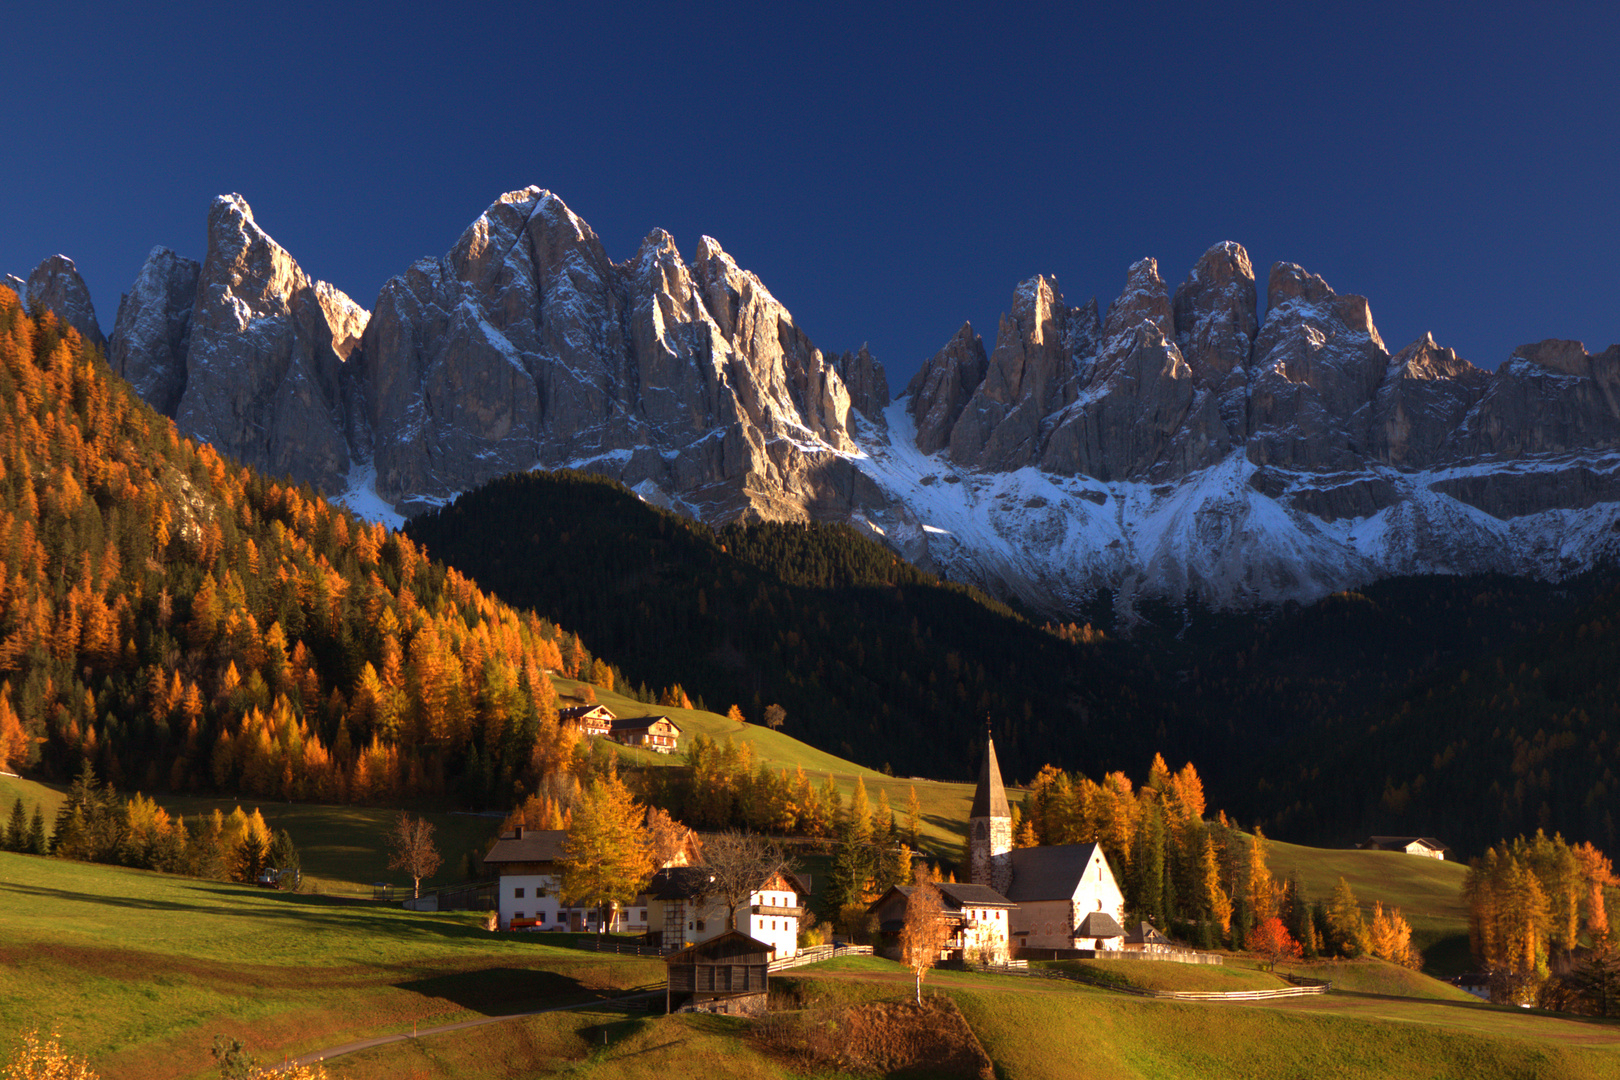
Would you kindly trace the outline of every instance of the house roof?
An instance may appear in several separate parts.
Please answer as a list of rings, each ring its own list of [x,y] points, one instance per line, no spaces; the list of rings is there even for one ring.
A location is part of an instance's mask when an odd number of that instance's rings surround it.
[[[565,830],[539,830],[520,827],[515,833],[504,834],[485,856],[483,861],[487,864],[534,862],[552,862],[563,858],[563,842],[567,834]]]
[[[985,885],[965,883],[940,883],[939,888],[941,893],[955,901],[958,906],[992,906],[1011,907],[1015,905],[1009,899],[991,887]]]
[[[691,899],[699,897],[712,879],[712,872],[705,866],[678,866],[659,870],[652,879],[647,888],[647,893],[655,899],[664,900]],[[808,878],[783,870],[782,876],[793,890],[801,896],[810,895],[810,888]]]
[[[1392,846],[1398,846],[1403,848],[1414,843],[1422,844],[1432,850],[1447,850],[1447,846],[1442,842],[1434,838],[1414,836],[1371,836],[1368,842],[1381,848]]]
[[[1013,902],[1020,903],[1045,900],[1069,899],[1073,897],[1097,847],[1096,843],[1018,848],[1011,850],[1012,879],[1007,895]]]
[[[699,866],[669,867],[656,872],[647,888],[648,893],[653,899],[664,900],[692,899],[700,895],[712,879],[712,875],[707,868]]]
[[[669,724],[679,734],[682,729],[672,720],[668,716],[658,715],[656,716],[630,717],[616,717],[612,719],[610,726],[611,732],[620,732],[646,730],[658,722],[663,721]]]
[[[987,734],[985,756],[981,766],[981,772],[969,818],[989,817],[994,818],[1010,818],[1010,812],[992,739]]]
[[[984,907],[1001,907],[1010,908],[1016,906],[1004,896],[989,886],[963,883],[938,883],[945,909],[955,912],[967,906]],[[869,906],[868,911],[875,911],[887,901],[892,894],[908,900],[915,891],[915,886],[894,886]]]
[[[1158,931],[1147,922],[1143,921],[1125,935],[1125,943],[1138,944],[1169,944],[1170,940],[1165,935]]]
[[[733,929],[701,942],[695,943],[668,955],[665,963],[672,965],[697,963],[702,960],[734,960],[744,958],[755,958],[756,962],[765,963],[775,951],[774,946]]]
[[[558,712],[559,718],[565,720],[574,720],[589,716],[599,716],[603,719],[611,720],[616,718],[614,713],[605,706],[587,704],[560,708]]]
[[[1076,936],[1092,938],[1124,937],[1124,931],[1113,917],[1106,912],[1094,911],[1088,913],[1076,929]]]

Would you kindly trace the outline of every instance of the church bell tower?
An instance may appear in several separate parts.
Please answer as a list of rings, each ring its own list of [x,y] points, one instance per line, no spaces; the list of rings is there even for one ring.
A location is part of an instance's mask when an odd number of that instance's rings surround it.
[[[987,729],[985,754],[970,816],[970,874],[972,883],[986,885],[1005,895],[1011,883],[1012,822],[992,738]]]

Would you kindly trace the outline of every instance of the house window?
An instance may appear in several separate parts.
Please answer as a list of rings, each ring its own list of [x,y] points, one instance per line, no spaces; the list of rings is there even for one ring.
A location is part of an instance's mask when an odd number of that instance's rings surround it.
[[[525,917],[524,913],[520,911],[514,913],[514,919],[521,919]]]
[[[537,913],[537,918],[540,923],[544,924],[546,920],[546,914],[543,910]]]

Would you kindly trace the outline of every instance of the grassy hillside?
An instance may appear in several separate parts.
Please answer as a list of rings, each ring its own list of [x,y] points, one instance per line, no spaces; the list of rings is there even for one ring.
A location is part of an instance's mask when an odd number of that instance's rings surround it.
[[[1281,842],[1268,842],[1272,872],[1280,879],[1296,871],[1309,899],[1326,901],[1342,876],[1349,884],[1364,908],[1370,912],[1374,901],[1399,908],[1413,929],[1412,943],[1424,954],[1426,971],[1448,977],[1462,973],[1472,967],[1467,938],[1467,907],[1461,894],[1468,867],[1459,862],[1434,860],[1395,852],[1318,848]]]
[[[230,1033],[271,1052],[297,1054],[373,1034],[571,1001],[657,981],[663,969],[657,961],[598,956],[541,944],[531,936],[486,933],[472,917],[417,915],[391,907],[34,857],[0,854],[0,1030],[14,1033],[33,1023],[53,1024],[109,1078],[193,1077],[207,1073],[213,1034]]]
[[[739,724],[713,712],[649,705],[610,691],[595,690],[597,700],[619,716],[667,715],[681,727],[684,739],[700,734],[720,742],[728,738],[750,747],[756,763],[763,762],[773,770],[786,769],[790,774],[801,766],[818,784],[828,775],[832,775],[846,801],[852,795],[857,779],[866,787],[872,806],[876,807],[880,793],[885,793],[903,829],[909,790],[915,788],[921,808],[923,846],[934,857],[955,860],[964,840],[975,784],[889,776],[817,748],[790,735],[756,724]],[[681,767],[682,758],[602,742],[626,764],[642,767]],[[580,685],[564,678],[556,681],[560,693],[569,694]],[[1021,793],[1009,789],[1009,800],[1017,804]]]
[[[1332,995],[1259,1004],[1173,1002],[1138,999],[1080,985],[938,971],[924,985],[953,997],[996,1064],[998,1076],[1013,1080],[1079,1077],[1212,1078],[1295,1078],[1303,1075],[1361,1078],[1466,1077],[1487,1079],[1527,1076],[1573,1078],[1620,1076],[1620,1024],[1535,1015],[1477,1004]],[[907,993],[910,973],[881,961],[867,961],[860,968],[822,974],[821,965],[779,980],[803,1002],[837,1004]]]
[[[108,1078],[151,1080],[211,1076],[208,1047],[217,1032],[245,1038],[265,1059],[310,1052],[385,1033],[589,1000],[659,980],[661,963],[556,948],[526,935],[486,934],[468,918],[411,914],[391,907],[22,856],[0,854],[0,1032],[51,1023]],[[1360,993],[1251,1005],[1145,1001],[1074,983],[950,972],[931,972],[926,987],[954,998],[1003,1077],[1252,1077],[1591,1077],[1620,1077],[1620,1025],[1546,1016],[1464,1002],[1422,999],[1363,964]],[[369,1050],[334,1062],[336,1075],[349,1078],[454,1077],[458,1080],[521,1076],[660,1077],[697,1068],[713,1076],[783,1077],[796,1074],[756,1043],[745,1024],[723,1018],[621,1016],[597,1011],[549,1014]],[[773,978],[775,999],[784,1007],[840,1006],[910,996],[911,973],[887,961],[861,958],[820,965]],[[1140,978],[1271,979],[1259,973],[1140,964]]]

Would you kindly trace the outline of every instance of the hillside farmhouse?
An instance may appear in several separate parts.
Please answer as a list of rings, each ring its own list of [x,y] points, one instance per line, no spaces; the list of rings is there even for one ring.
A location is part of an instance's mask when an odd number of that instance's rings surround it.
[[[727,925],[728,906],[711,892],[711,875],[705,866],[690,866],[662,869],[648,886],[648,941],[663,948],[677,948],[710,940],[734,930],[765,944],[772,950],[772,959],[790,958],[798,954],[798,932],[805,910],[801,901],[810,894],[809,882],[792,872],[778,873],[758,885],[736,912],[736,925]]]
[[[1357,846],[1364,850],[1374,850],[1397,851],[1412,855],[1440,860],[1446,859],[1449,849],[1440,841],[1430,837],[1374,836]]]
[[[987,735],[985,756],[970,816],[970,872],[973,883],[993,889],[1013,904],[1009,914],[1013,949],[1118,950],[1124,946],[1124,897],[1102,849],[1097,843],[1019,848],[1012,847],[1011,815],[992,741]]]
[[[664,754],[674,754],[677,750],[681,729],[665,715],[627,718],[616,718],[611,721],[609,735],[615,741],[628,746],[638,746]]]
[[[503,930],[517,929],[599,931],[601,914],[595,907],[566,906],[560,894],[561,863],[566,830],[542,830],[520,827],[513,833],[503,834],[483,860],[498,873],[498,927]],[[606,932],[645,933],[648,929],[649,894],[642,892],[629,906],[613,912]],[[688,831],[687,843],[667,861],[666,866],[686,866],[696,838]]]
[[[599,705],[582,704],[560,708],[558,714],[560,724],[572,727],[584,736],[604,736],[609,734],[613,721],[618,717],[605,706]]]
[[[1005,963],[1010,957],[1012,902],[988,886],[965,883],[943,882],[939,885],[944,915],[951,930],[944,950],[947,960],[972,960],[983,963]],[[904,923],[906,907],[915,889],[908,886],[893,886],[868,908],[877,917],[884,954],[899,958],[899,936]]]

